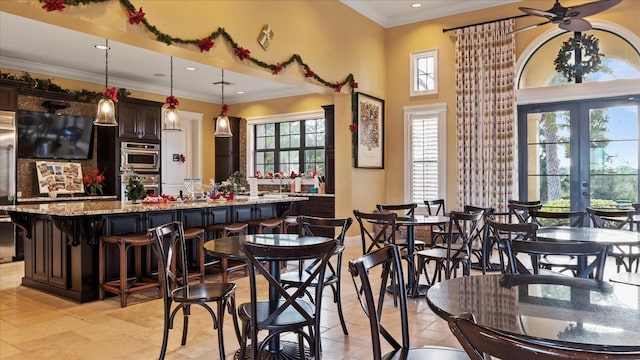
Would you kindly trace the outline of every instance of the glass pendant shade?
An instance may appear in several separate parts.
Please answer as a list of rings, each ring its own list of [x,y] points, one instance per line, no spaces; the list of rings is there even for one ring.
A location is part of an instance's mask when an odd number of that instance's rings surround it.
[[[216,121],[216,127],[214,135],[216,137],[232,137],[232,135],[230,127],[229,119],[227,116],[219,115]]]
[[[94,121],[94,125],[101,126],[118,126],[115,116],[115,106],[113,100],[107,97],[103,97],[99,102],[96,117]]]
[[[162,130],[165,131],[182,131],[178,111],[174,105],[164,106],[164,120]]]

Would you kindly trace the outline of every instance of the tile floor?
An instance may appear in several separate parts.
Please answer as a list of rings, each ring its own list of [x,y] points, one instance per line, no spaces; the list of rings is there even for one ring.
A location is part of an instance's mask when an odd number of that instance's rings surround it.
[[[127,308],[120,308],[118,297],[112,297],[102,301],[79,304],[23,287],[19,285],[23,272],[23,262],[0,264],[0,359],[111,359],[157,359],[160,349],[163,325],[162,300],[156,298],[154,293],[131,295]],[[328,296],[323,304],[322,333],[323,359],[362,359],[371,357],[371,342],[368,321],[357,301],[351,277],[343,267],[343,303],[349,336],[343,336],[335,306]],[[217,339],[208,313],[196,306],[192,311],[186,347],[180,345],[182,322],[178,321],[170,335],[166,359],[215,359],[219,357]],[[449,331],[446,322],[431,312],[424,298],[409,299],[411,346],[434,345],[461,347]],[[225,348],[228,359],[238,348],[230,317],[225,317]],[[237,303],[248,301],[248,279],[239,274],[232,274],[231,280],[237,283]],[[350,238],[344,256],[345,262],[361,254],[359,238]],[[208,275],[208,280],[217,280],[219,275]]]

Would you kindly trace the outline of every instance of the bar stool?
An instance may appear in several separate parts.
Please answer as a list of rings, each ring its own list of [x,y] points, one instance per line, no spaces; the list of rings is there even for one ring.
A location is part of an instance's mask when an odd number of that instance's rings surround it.
[[[286,216],[283,221],[284,233],[290,233],[290,229],[292,228],[295,230],[291,233],[297,234],[298,232],[297,228],[299,224],[298,221],[297,216]]]
[[[264,234],[264,230],[267,229],[277,230],[278,233],[283,233],[284,227],[284,222],[283,218],[270,218],[272,219],[267,219],[253,220],[248,222],[249,228],[253,229],[254,233],[259,234]]]
[[[185,242],[189,241],[194,240],[195,246],[195,250],[196,262],[197,268],[192,271],[190,270],[188,274],[188,280],[197,279],[199,280],[201,284],[205,282],[205,267],[204,244],[204,234],[205,230],[201,228],[188,228],[184,230],[184,236]],[[173,255],[174,257],[173,264],[176,265],[176,258],[177,253],[174,251]]]
[[[248,223],[231,223],[229,224],[218,224],[207,226],[203,230],[214,234],[215,239],[225,237],[243,235],[248,233]],[[248,276],[248,269],[246,263],[243,261],[238,261],[230,260],[227,258],[222,258],[215,262],[208,265],[218,264],[219,262],[222,275],[222,282],[227,282],[228,276],[231,272],[242,270],[244,271],[244,276]]]
[[[158,297],[162,296],[160,289],[161,283],[158,277],[152,278],[148,277],[151,273],[150,254],[153,240],[145,233],[135,233],[131,234],[114,236],[101,236],[99,244],[99,299],[104,300],[106,291],[120,296],[121,307],[126,307],[128,294],[143,291],[150,289],[158,289]],[[118,246],[119,250],[119,280],[105,281],[105,273],[106,251],[105,247],[110,244]],[[128,275],[128,263],[127,259],[128,249],[134,247],[135,263],[135,277],[131,279]],[[142,247],[148,247],[146,266],[147,274],[146,278],[142,272]],[[158,266],[161,266],[160,261],[158,261]]]

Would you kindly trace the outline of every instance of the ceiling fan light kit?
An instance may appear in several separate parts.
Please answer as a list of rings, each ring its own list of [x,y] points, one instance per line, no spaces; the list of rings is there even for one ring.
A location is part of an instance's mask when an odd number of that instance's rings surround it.
[[[543,17],[548,20],[513,31],[517,32],[526,30],[550,23],[557,24],[562,30],[577,32],[587,31],[592,29],[591,25],[584,17],[590,16],[606,10],[620,3],[623,0],[601,0],[583,4],[572,7],[565,7],[560,4],[559,0],[556,1],[552,8],[548,10],[542,10],[525,7],[518,8],[527,15]]]

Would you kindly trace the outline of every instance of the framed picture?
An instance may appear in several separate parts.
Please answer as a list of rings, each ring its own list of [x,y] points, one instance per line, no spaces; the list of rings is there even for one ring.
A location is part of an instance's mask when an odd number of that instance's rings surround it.
[[[357,123],[355,154],[355,168],[384,169],[384,100],[362,93],[356,93],[356,125]]]

